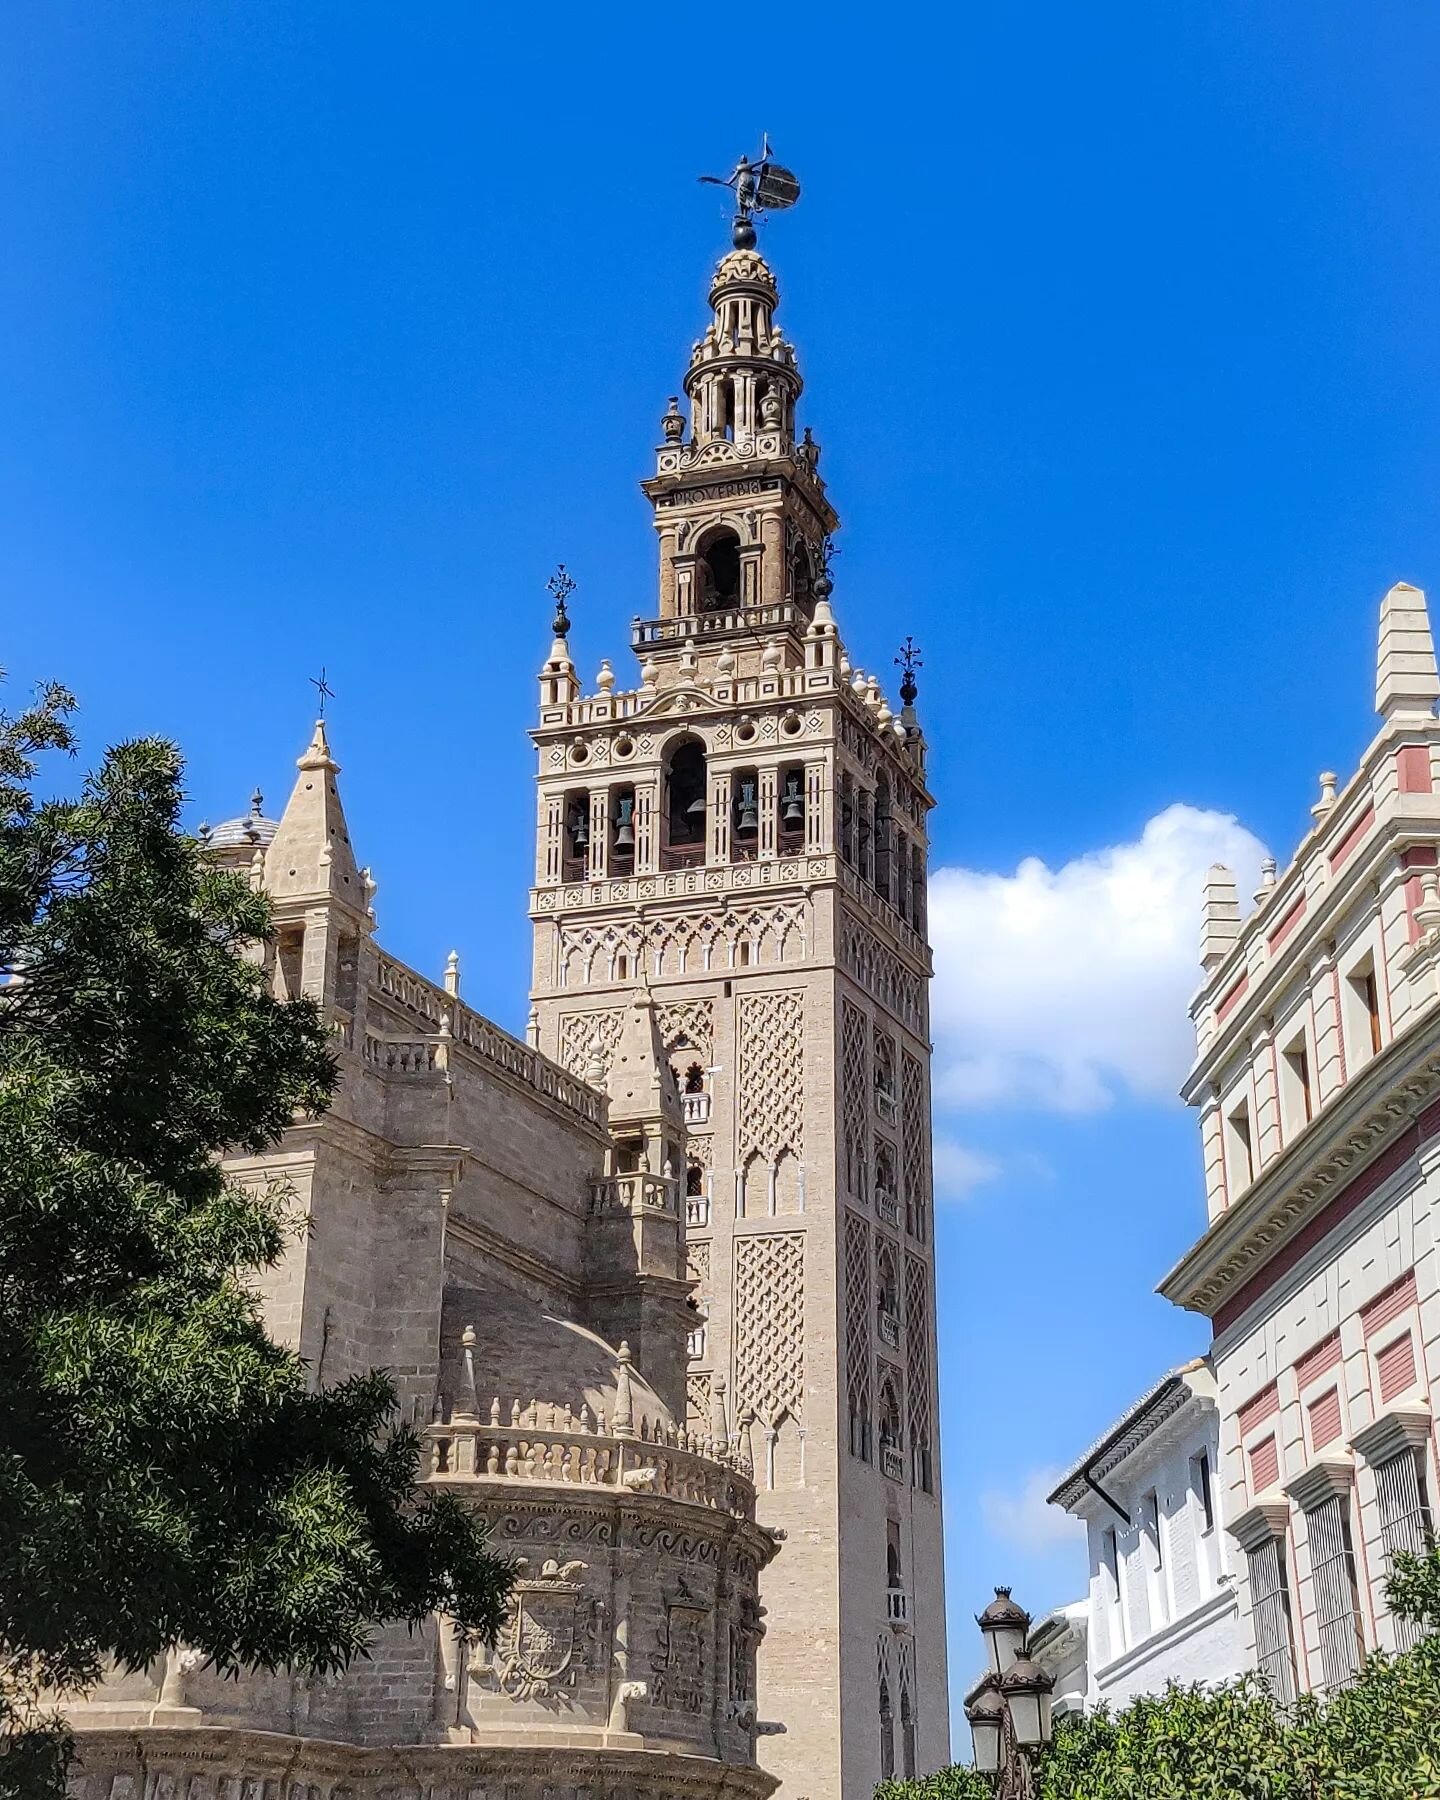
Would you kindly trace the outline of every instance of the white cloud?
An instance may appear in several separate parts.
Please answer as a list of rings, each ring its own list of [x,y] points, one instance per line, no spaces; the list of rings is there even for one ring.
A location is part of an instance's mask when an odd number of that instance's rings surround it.
[[[935,1137],[933,1144],[934,1185],[937,1197],[943,1200],[958,1200],[964,1198],[973,1188],[997,1177],[1002,1171],[1002,1165],[998,1160],[947,1137]]]
[[[980,1493],[980,1507],[986,1529],[993,1538],[1028,1552],[1041,1553],[1071,1542],[1085,1530],[1082,1522],[1058,1507],[1049,1505],[1045,1497],[1053,1491],[1065,1472],[1059,1467],[1046,1466],[1032,1471],[1014,1492],[990,1487]]]
[[[943,1106],[1017,1105],[1071,1113],[1099,1111],[1122,1090],[1148,1099],[1173,1097],[1195,1048],[1186,1005],[1200,978],[1198,955],[1201,892],[1206,869],[1218,861],[1236,871],[1243,905],[1257,883],[1264,846],[1232,816],[1176,803],[1148,821],[1138,841],[1092,851],[1056,869],[1029,857],[1009,876],[955,868],[938,869],[930,883],[930,930],[936,957],[933,1024],[937,1053],[937,1098]]]

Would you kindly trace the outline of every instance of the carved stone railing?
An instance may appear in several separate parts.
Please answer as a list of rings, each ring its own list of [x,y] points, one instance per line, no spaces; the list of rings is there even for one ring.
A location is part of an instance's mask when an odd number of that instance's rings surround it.
[[[900,1339],[900,1321],[898,1315],[892,1310],[882,1307],[878,1313],[878,1329],[881,1340],[892,1348],[898,1347]]]
[[[898,1225],[899,1214],[898,1203],[894,1195],[883,1188],[876,1188],[876,1208],[878,1216],[883,1222],[893,1225]]]
[[[700,1229],[709,1226],[711,1205],[708,1196],[688,1196],[685,1202],[685,1222],[688,1227]]]
[[[631,644],[636,650],[698,639],[713,639],[782,625],[803,631],[810,621],[792,602],[776,602],[746,607],[737,607],[677,617],[632,621]],[[794,676],[802,671],[789,671]]]
[[[899,1482],[904,1479],[904,1460],[902,1451],[893,1444],[882,1442],[880,1446],[880,1466],[882,1475],[888,1480]]]
[[[658,1176],[645,1171],[593,1178],[590,1184],[592,1213],[622,1212],[633,1213],[643,1209],[672,1214],[677,1212],[677,1181],[671,1176]]]
[[[605,1099],[598,1092],[531,1047],[514,1038],[446,992],[383,953],[377,961],[376,984],[381,996],[428,1027],[410,1040],[390,1040],[377,1031],[374,1035],[380,1045],[401,1041],[432,1044],[439,1055],[442,1038],[449,1041],[442,1054],[452,1059],[457,1046],[532,1089],[538,1095],[598,1127],[604,1123]],[[370,1057],[367,1033],[366,1058],[381,1067],[395,1067],[387,1051]],[[430,1067],[447,1066],[435,1060]]]
[[[492,1482],[543,1483],[660,1496],[718,1510],[746,1520],[754,1515],[754,1490],[749,1459],[741,1445],[716,1446],[712,1440],[673,1430],[629,1434],[587,1426],[586,1415],[561,1417],[557,1408],[535,1408],[506,1426],[497,1422],[498,1402],[488,1423],[457,1417],[427,1429],[428,1481],[438,1483]]]
[[[366,1063],[387,1074],[407,1075],[443,1072],[448,1066],[450,1040],[437,1035],[420,1038],[394,1038],[367,1031],[364,1039],[363,1056]]]
[[[887,1622],[893,1626],[906,1626],[909,1621],[908,1591],[899,1587],[889,1587],[887,1591]]]
[[[684,1121],[687,1125],[705,1124],[709,1121],[711,1110],[711,1095],[704,1092],[686,1093],[682,1095],[682,1110]]]

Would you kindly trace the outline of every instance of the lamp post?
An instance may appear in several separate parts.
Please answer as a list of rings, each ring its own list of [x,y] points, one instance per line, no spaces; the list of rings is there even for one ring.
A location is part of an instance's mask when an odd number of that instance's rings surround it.
[[[966,1713],[974,1744],[974,1761],[977,1771],[996,1777],[999,1800],[1033,1800],[1035,1789],[1030,1752],[1052,1741],[1051,1699],[1055,1679],[1028,1656],[1029,1615],[1011,1599],[1009,1588],[1001,1588],[977,1620],[987,1646],[989,1669]]]

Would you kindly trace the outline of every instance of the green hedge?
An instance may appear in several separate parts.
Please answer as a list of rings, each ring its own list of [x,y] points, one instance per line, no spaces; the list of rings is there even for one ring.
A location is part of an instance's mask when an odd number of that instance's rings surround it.
[[[1325,1702],[1306,1695],[1282,1710],[1254,1674],[1215,1686],[1168,1687],[1162,1695],[1141,1697],[1115,1712],[1103,1706],[1084,1718],[1060,1721],[1053,1745],[1036,1759],[1039,1800],[1415,1800],[1440,1795],[1440,1553],[1422,1558],[1400,1558],[1388,1589],[1391,1605],[1432,1633],[1402,1655],[1372,1654],[1355,1682]],[[967,1766],[954,1766],[917,1780],[882,1782],[876,1800],[993,1800],[993,1783]]]

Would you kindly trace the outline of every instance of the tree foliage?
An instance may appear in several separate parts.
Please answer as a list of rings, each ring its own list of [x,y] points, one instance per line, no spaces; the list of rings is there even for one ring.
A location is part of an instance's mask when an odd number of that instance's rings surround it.
[[[71,748],[68,694],[51,688],[18,718],[0,714],[0,965],[14,976],[0,991],[0,1655],[0,1795],[54,1792],[66,1757],[63,1728],[35,1720],[37,1694],[92,1684],[108,1658],[136,1668],[183,1642],[223,1669],[337,1670],[364,1649],[378,1622],[421,1620],[438,1608],[480,1635],[494,1634],[509,1579],[473,1516],[447,1497],[417,1500],[418,1439],[395,1424],[396,1394],[381,1372],[312,1393],[299,1358],[266,1337],[252,1281],[279,1258],[292,1229],[285,1192],[227,1180],[216,1153],[269,1148],[297,1115],[323,1112],[337,1077],[316,1007],[277,1001],[248,949],[270,930],[265,898],[205,861],[180,827],[181,761],[171,745],[147,739],[113,749],[74,801],[38,803],[33,786],[38,755]]]
[[[1053,1744],[1036,1759],[1038,1800],[1411,1800],[1440,1794],[1440,1583],[1440,1552],[1421,1557],[1398,1557],[1386,1593],[1396,1612],[1425,1626],[1430,1633],[1415,1648],[1397,1656],[1373,1653],[1354,1682],[1325,1701],[1306,1694],[1286,1708],[1278,1707],[1261,1679],[1251,1674],[1213,1687],[1169,1685],[1160,1695],[1139,1697],[1117,1711],[1103,1706],[1081,1719],[1060,1721]],[[881,1783],[876,1800],[993,1800],[994,1785],[969,1767],[957,1766],[920,1779]]]

